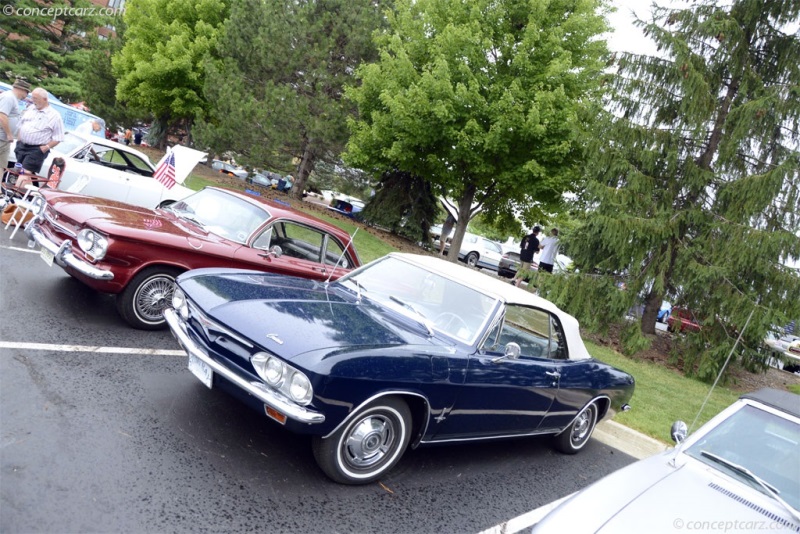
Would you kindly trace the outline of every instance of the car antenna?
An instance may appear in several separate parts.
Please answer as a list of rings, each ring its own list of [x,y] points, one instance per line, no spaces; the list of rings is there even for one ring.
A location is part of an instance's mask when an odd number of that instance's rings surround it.
[[[345,254],[350,245],[353,243],[355,235],[356,235],[360,227],[356,227],[354,232],[345,246],[340,256],[334,266],[333,266],[329,275],[325,282],[326,287],[328,285],[333,274],[335,270],[339,265]]]
[[[737,338],[717,376],[692,423],[686,432],[686,437],[688,437],[698,420],[713,391],[729,363],[733,353],[738,345],[750,321],[755,310],[754,306],[744,326],[740,332]],[[682,449],[687,438],[684,438],[675,449],[675,453],[672,459],[673,466],[678,454]]]

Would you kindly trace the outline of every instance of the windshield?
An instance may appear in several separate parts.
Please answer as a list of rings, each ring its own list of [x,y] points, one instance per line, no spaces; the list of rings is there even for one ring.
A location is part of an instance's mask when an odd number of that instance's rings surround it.
[[[174,203],[167,208],[179,217],[189,220],[203,227],[206,231],[231,240],[244,244],[248,239],[270,216],[266,210],[237,197],[219,190],[206,188],[180,201]]]
[[[800,471],[800,426],[797,422],[751,406],[745,406],[688,448],[685,453],[750,485],[760,491],[766,491],[744,474],[709,457],[710,454],[747,469],[768,484],[778,490],[780,497],[796,510],[800,510],[800,485],[796,482]]]
[[[66,133],[64,136],[64,140],[54,147],[53,151],[61,155],[72,155],[77,149],[82,147],[87,144],[87,140],[71,133]]]
[[[361,296],[392,309],[403,309],[408,314],[430,324],[434,330],[465,343],[473,344],[482,332],[497,306],[498,301],[467,286],[452,280],[437,272],[420,267],[395,257],[387,257],[347,275],[338,282]]]

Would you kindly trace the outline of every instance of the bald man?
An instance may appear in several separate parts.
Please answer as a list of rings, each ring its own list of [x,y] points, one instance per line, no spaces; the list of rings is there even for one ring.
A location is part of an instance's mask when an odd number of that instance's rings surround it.
[[[26,172],[38,175],[44,161],[51,149],[61,142],[64,138],[64,129],[63,122],[59,113],[49,105],[47,92],[42,88],[35,88],[31,94],[34,106],[29,106],[20,119],[15,152],[17,162],[21,163]]]

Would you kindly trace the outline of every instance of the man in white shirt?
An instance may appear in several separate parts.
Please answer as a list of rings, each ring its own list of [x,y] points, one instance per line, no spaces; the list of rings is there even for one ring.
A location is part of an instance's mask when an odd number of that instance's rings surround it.
[[[551,235],[542,239],[541,243],[539,248],[542,250],[539,261],[539,270],[551,273],[553,272],[553,268],[557,257],[559,245],[558,235],[559,231],[556,227],[551,230]]]
[[[26,173],[38,174],[49,151],[64,139],[64,129],[63,122],[59,113],[49,105],[47,92],[41,87],[33,90],[31,94],[34,105],[29,107],[22,115],[20,120],[15,151],[17,162],[21,163]]]
[[[27,95],[30,90],[30,84],[23,80],[19,79],[14,82],[11,90],[3,92],[0,96],[0,170],[8,165],[10,154],[10,145],[14,138],[17,132],[19,119],[21,115],[20,108],[20,104]]]
[[[74,129],[75,133],[84,137],[89,138],[93,135],[102,137],[104,135],[100,133],[102,127],[99,121],[95,119],[89,119],[80,124],[77,128]]]

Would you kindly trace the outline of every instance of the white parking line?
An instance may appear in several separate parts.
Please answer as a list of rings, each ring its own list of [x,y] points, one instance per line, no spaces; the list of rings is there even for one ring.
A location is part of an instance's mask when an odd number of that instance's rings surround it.
[[[0,341],[0,349],[7,349],[12,348],[16,349],[49,351],[66,352],[79,352],[103,354],[133,354],[167,356],[186,356],[185,352],[181,350],[170,350],[135,348],[113,347],[70,345],[64,345],[33,343],[12,342]]]
[[[35,254],[39,254],[40,252],[38,248],[33,249],[29,248],[24,248],[18,247],[1,245],[0,248],[4,249],[17,251],[31,253]]]

